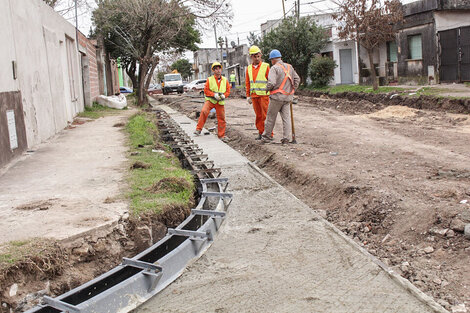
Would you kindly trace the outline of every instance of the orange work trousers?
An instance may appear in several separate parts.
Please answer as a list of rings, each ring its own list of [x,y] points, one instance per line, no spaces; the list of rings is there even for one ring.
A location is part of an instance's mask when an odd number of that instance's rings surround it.
[[[267,112],[269,104],[269,96],[260,96],[256,97],[252,97],[252,102],[253,108],[255,112],[256,118],[255,123],[258,130],[259,134],[263,134],[265,127],[265,122],[267,114]]]
[[[222,139],[225,135],[226,126],[225,115],[225,106],[223,105],[218,104],[214,104],[207,100],[206,100],[201,111],[201,112],[197,125],[196,129],[198,130],[202,130],[209,114],[211,109],[215,108],[216,112],[218,128],[218,137]]]

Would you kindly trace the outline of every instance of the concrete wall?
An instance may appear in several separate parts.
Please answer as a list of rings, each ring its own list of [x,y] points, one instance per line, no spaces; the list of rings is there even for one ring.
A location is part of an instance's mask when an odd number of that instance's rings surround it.
[[[74,26],[61,17],[42,1],[34,0],[0,0],[0,32],[3,36],[0,51],[0,57],[2,68],[0,76],[0,92],[21,90],[28,147],[34,146],[47,139],[67,126],[67,122],[71,122],[76,114],[84,109],[79,54],[76,47]],[[11,68],[11,61],[17,61],[17,80],[13,79]]]
[[[470,8],[469,10],[455,11],[435,11],[434,14],[435,26],[437,32],[456,28],[460,27],[469,26],[470,24]]]

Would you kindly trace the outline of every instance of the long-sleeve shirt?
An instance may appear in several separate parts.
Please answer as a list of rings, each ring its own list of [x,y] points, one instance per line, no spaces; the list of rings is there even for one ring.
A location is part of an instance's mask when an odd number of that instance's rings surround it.
[[[248,67],[247,67],[245,76],[246,78],[246,97],[261,97],[261,96],[254,93],[254,92],[250,94],[250,79],[248,73]],[[261,63],[260,62],[256,68],[253,64],[253,80],[256,80],[260,67],[261,67]],[[268,77],[270,69],[269,64],[266,71],[266,79],[268,79]]]
[[[285,77],[284,71],[281,65],[287,68],[288,64],[282,61],[278,61],[271,69],[268,77],[267,90],[271,91],[279,89],[280,86]],[[291,93],[292,89],[297,89],[300,83],[300,78],[291,65],[289,65],[290,69],[289,73],[293,81],[294,85],[293,87],[291,82],[288,78],[283,88],[287,93]],[[294,95],[285,95],[279,92],[280,93],[271,94],[270,97],[271,99],[281,101],[292,101]]]
[[[210,90],[209,83],[209,77],[206,81],[205,85],[204,90],[205,95],[209,97],[214,97],[215,93],[214,92]],[[229,97],[231,88],[228,80],[227,78],[226,88],[226,92],[224,94],[225,98],[227,98]],[[222,75],[218,80],[216,76],[216,81],[219,88],[220,88],[220,84],[222,80]]]

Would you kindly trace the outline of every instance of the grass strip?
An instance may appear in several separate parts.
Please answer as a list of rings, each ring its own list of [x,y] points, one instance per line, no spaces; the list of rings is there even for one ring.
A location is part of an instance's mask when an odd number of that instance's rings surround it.
[[[170,151],[168,147],[158,141],[158,131],[156,125],[149,114],[140,113],[130,118],[126,128],[129,134],[131,152],[130,158],[132,165],[129,179],[130,189],[129,196],[131,213],[137,216],[147,212],[160,213],[165,207],[174,206],[186,206],[192,203],[193,199],[193,194],[195,186],[192,175],[189,171],[182,168],[179,161]]]

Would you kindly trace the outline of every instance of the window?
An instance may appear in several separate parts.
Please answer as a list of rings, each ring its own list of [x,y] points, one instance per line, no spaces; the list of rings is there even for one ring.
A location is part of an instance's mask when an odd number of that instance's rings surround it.
[[[414,35],[412,36],[408,36],[408,58],[411,59],[422,59],[422,40],[421,35]]]
[[[332,59],[333,59],[333,52],[331,51],[327,52],[325,52],[321,53],[321,56],[324,57],[328,57]]]
[[[387,42],[387,53],[388,61],[391,62],[397,62],[397,46],[396,42],[392,41],[391,42]]]

